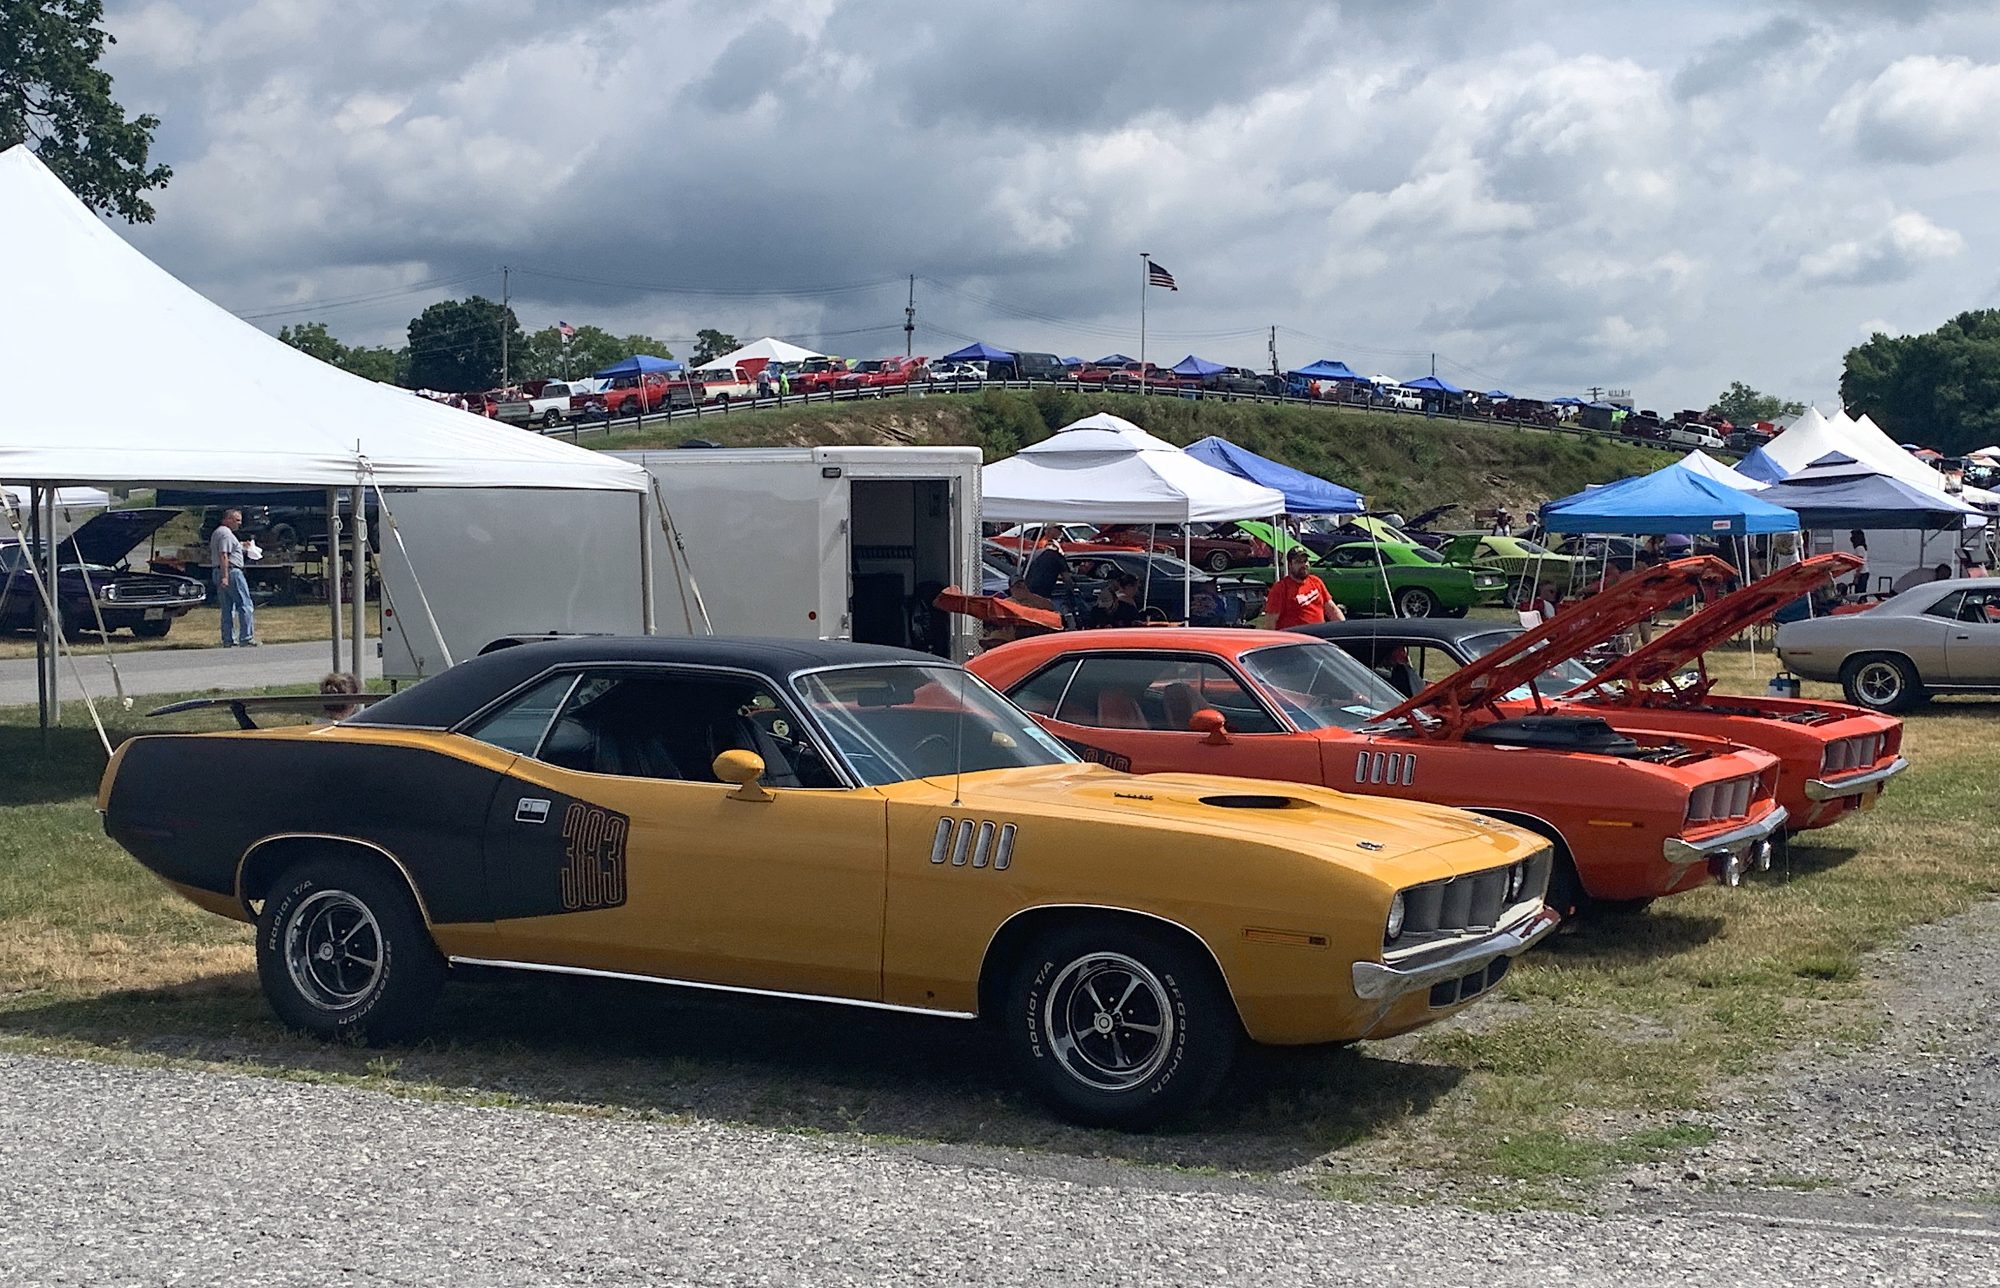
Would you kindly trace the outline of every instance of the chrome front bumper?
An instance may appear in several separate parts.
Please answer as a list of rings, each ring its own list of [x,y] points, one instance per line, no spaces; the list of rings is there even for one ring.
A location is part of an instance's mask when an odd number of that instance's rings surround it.
[[[1683,866],[1707,859],[1720,853],[1740,855],[1761,841],[1768,839],[1781,831],[1790,816],[1784,806],[1777,806],[1765,817],[1699,843],[1687,841],[1677,837],[1668,838],[1663,845],[1664,858],[1671,864]]]
[[[1469,974],[1500,957],[1520,954],[1555,928],[1561,915],[1546,905],[1516,924],[1404,967],[1372,962],[1357,962],[1352,965],[1352,983],[1357,996],[1365,1000],[1380,1001],[1427,989],[1440,982]]]
[[[1804,785],[1804,793],[1807,799],[1817,802],[1832,800],[1863,794],[1872,789],[1878,789],[1890,779],[1900,774],[1910,766],[1907,759],[1899,755],[1889,765],[1860,774],[1835,780],[1809,779]]]

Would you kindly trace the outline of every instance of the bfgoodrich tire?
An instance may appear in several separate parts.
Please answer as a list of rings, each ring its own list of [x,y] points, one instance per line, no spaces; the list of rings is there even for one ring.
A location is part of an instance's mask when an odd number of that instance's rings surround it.
[[[1228,1071],[1243,1038],[1238,1017],[1211,960],[1173,934],[1109,919],[1058,930],[1030,944],[1014,967],[1003,1012],[1010,1051],[1025,1081],[1057,1114],[1083,1125],[1135,1129],[1147,1127],[1193,1110],[1210,1098]]]
[[[321,1037],[377,1044],[406,1036],[421,1028],[444,981],[446,968],[402,879],[365,861],[337,858],[305,860],[285,870],[274,884],[258,921],[257,959],[260,982],[272,1008],[286,1025]]]

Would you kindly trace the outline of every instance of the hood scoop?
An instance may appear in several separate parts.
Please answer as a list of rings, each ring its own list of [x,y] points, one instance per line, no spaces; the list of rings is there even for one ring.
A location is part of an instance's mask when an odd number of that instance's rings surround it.
[[[1311,803],[1290,796],[1258,794],[1222,794],[1200,797],[1200,802],[1208,806],[1230,809],[1265,810],[1308,809],[1313,808]]]
[[[1641,748],[1635,740],[1617,731],[1603,718],[1594,716],[1537,715],[1496,721],[1468,729],[1464,735],[1467,742],[1626,757],[1638,756]]]

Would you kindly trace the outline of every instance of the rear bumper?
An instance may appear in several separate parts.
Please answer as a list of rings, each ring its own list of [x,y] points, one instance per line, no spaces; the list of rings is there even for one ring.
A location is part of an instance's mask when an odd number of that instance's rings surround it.
[[[1905,771],[1910,766],[1906,758],[1898,756],[1890,764],[1858,774],[1831,780],[1814,778],[1806,781],[1803,787],[1806,798],[1816,802],[1832,800],[1864,794],[1872,790],[1880,790],[1889,780]]]
[[[1767,840],[1782,830],[1789,817],[1788,811],[1782,806],[1776,806],[1763,818],[1699,842],[1688,841],[1678,837],[1667,838],[1663,846],[1663,857],[1672,865],[1683,867],[1723,854],[1741,856],[1760,842]]]
[[[1352,965],[1352,982],[1356,995],[1365,1000],[1380,1001],[1391,1000],[1479,970],[1501,956],[1517,956],[1556,927],[1561,915],[1547,905],[1516,924],[1451,949],[1438,956],[1400,967],[1374,962],[1357,962]]]

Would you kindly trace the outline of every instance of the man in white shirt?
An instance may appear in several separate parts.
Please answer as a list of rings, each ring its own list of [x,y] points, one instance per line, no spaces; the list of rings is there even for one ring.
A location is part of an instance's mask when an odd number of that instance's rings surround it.
[[[244,565],[243,547],[235,532],[242,519],[241,510],[228,509],[209,538],[210,558],[215,596],[221,612],[221,642],[224,647],[259,645],[254,636],[254,609]]]

